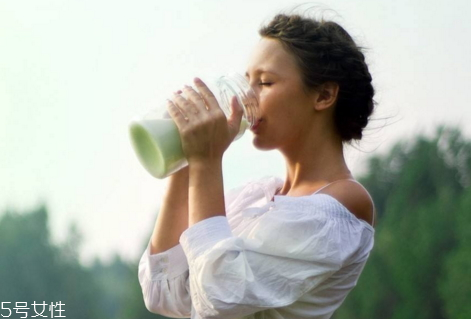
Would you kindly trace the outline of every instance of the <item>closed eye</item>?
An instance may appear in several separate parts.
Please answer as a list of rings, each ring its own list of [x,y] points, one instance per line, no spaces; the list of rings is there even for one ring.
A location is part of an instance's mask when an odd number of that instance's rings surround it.
[[[269,86],[273,84],[269,82],[260,82],[259,85],[265,86]]]

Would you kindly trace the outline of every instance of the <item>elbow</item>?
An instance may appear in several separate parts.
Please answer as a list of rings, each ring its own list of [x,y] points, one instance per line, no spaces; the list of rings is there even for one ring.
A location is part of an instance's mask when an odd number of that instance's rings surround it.
[[[144,298],[144,303],[147,310],[152,313],[156,314],[163,315],[162,313],[163,309],[157,306],[159,305],[148,298]]]
[[[160,263],[160,259],[150,259],[146,252],[141,259],[139,264],[138,275],[139,282],[141,287],[144,304],[146,308],[149,312],[169,317],[182,318],[189,318],[191,310],[191,302],[187,287],[188,275],[188,270],[186,264],[173,266],[177,270],[172,273],[170,279],[168,273],[162,269],[165,267]]]
[[[152,313],[167,317],[178,318],[188,318],[190,314],[185,314],[178,312],[180,311],[174,311],[177,309],[171,309],[172,307],[167,306],[164,304],[154,300],[144,299],[145,306],[148,311]]]
[[[141,286],[143,299],[146,308],[149,312],[157,314],[161,314],[161,312],[165,310],[162,308],[163,304],[161,297],[161,292],[159,287],[155,287],[155,283],[150,280],[144,276],[144,274],[140,268],[140,272],[139,281]]]
[[[192,304],[188,296],[181,296],[181,298],[172,298],[170,299],[165,297],[165,292],[161,292],[156,294],[152,293],[148,293],[143,295],[144,303],[146,308],[149,312],[167,317],[178,318],[186,318],[190,317],[190,311],[191,307],[187,305]]]
[[[164,305],[161,301],[158,295],[157,296],[150,292],[150,291],[146,293],[144,291],[143,298],[146,309],[150,312],[155,314],[164,315],[165,309]]]

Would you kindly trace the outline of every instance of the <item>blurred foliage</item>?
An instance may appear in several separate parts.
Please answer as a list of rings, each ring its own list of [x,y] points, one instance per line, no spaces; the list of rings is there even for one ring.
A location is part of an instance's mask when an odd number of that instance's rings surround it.
[[[40,303],[44,301],[48,304],[61,301],[64,305],[62,315],[74,314],[74,318],[102,318],[107,317],[96,301],[104,292],[95,280],[91,272],[79,264],[72,251],[68,251],[66,247],[56,247],[50,243],[49,232],[47,221],[47,211],[45,205],[28,214],[19,214],[9,211],[5,213],[0,221],[0,302],[12,302],[8,308],[13,309],[16,302],[27,302],[30,308],[33,302]],[[29,312],[31,316],[36,315],[31,308]],[[44,315],[51,316],[47,308]],[[12,309],[13,313],[17,318],[21,317]],[[8,311],[2,311],[2,315],[7,316]],[[37,307],[39,312],[43,307]],[[72,241],[77,238],[70,238]]]
[[[471,196],[470,180],[471,174],[471,143],[465,140],[458,130],[440,127],[432,138],[421,136],[412,141],[397,144],[388,154],[371,158],[369,172],[361,181],[370,191],[376,203],[379,219],[376,229],[375,246],[358,284],[335,315],[334,319],[380,319],[384,318],[399,319],[460,319],[471,318],[471,305],[468,300],[471,295]]]
[[[471,293],[471,196],[471,143],[463,138],[458,129],[448,129],[441,127],[433,137],[418,136],[415,140],[397,144],[388,154],[372,157],[369,163],[369,172],[361,180],[375,200],[378,216],[374,249],[357,286],[333,317],[337,319],[471,319],[471,305],[468,300]],[[49,236],[47,208],[43,205],[26,214],[6,210],[0,220],[0,301],[11,301],[12,318],[21,318],[12,309],[16,301],[27,302],[29,306],[35,301],[48,303],[62,301],[65,317],[77,319],[130,319],[165,318],[148,312],[144,305],[137,275],[138,262],[126,263],[117,256],[106,265],[97,259],[91,267],[84,267],[78,260],[81,238],[80,232],[74,225],[70,227],[67,240],[62,245],[53,245]],[[36,314],[30,309],[28,318]]]
[[[21,318],[26,316],[23,312],[28,312],[27,319],[36,316],[44,310],[42,306],[36,307],[37,314],[32,306],[33,302],[51,304],[61,301],[63,313],[54,311],[52,315],[47,305],[42,315],[51,318],[61,315],[72,319],[151,319],[166,318],[147,311],[143,301],[137,274],[137,263],[127,264],[117,256],[111,263],[104,265],[97,259],[91,267],[83,267],[78,260],[78,252],[82,236],[74,225],[70,227],[67,240],[60,246],[55,245],[50,241],[47,208],[43,205],[33,211],[21,214],[10,210],[5,212],[0,220],[0,302],[8,302],[0,312],[5,317],[9,316],[9,308],[11,312],[10,318]],[[15,311],[16,302],[26,302],[29,310]]]

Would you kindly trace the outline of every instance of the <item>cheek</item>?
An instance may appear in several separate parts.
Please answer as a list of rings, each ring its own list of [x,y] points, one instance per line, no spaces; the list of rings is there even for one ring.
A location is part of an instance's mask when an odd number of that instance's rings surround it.
[[[288,101],[283,94],[275,90],[272,90],[268,91],[268,90],[264,92],[261,92],[259,96],[260,108],[262,112],[262,113],[269,112],[270,112],[270,115],[275,115],[271,112],[276,112],[280,111],[281,106],[287,104]]]
[[[264,93],[266,92],[261,92],[258,97],[260,105],[261,108],[265,108],[268,103],[269,105],[271,98],[270,94]]]

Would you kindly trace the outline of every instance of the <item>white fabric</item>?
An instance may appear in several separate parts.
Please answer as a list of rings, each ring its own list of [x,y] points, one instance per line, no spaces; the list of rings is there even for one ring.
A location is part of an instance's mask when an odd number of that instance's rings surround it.
[[[139,278],[146,306],[150,311],[171,317],[212,318],[239,318],[268,319],[295,318],[328,319],[343,301],[348,293],[355,285],[373,246],[374,230],[367,222],[358,219],[333,197],[323,194],[316,194],[300,197],[274,196],[276,189],[282,186],[283,181],[274,177],[267,177],[257,181],[251,182],[226,194],[226,217],[220,216],[204,220],[187,229],[180,238],[180,244],[165,252],[150,256],[148,246],[139,262]]]

